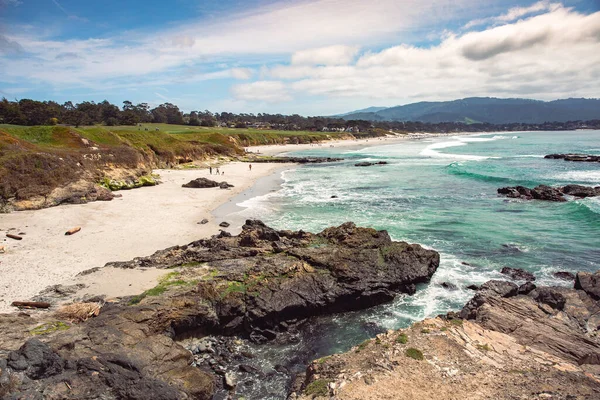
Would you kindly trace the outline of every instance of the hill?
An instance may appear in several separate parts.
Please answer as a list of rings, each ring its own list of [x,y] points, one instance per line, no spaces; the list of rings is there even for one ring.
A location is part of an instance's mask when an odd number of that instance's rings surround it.
[[[506,124],[507,123],[525,123],[534,124],[548,122],[559,122],[600,119],[600,99],[591,99],[575,98],[555,100],[547,102],[527,99],[507,99],[474,97],[457,100],[441,102],[420,102],[373,111],[363,110],[340,116],[347,120],[354,120],[363,119],[375,121],[417,121],[433,123],[450,122]]]

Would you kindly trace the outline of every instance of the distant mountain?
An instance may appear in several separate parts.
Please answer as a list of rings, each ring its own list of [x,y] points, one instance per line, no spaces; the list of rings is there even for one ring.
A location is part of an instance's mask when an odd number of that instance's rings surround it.
[[[460,122],[471,123],[484,122],[496,124],[511,123],[526,123],[561,122],[580,120],[600,119],[600,99],[593,99],[573,98],[557,100],[547,102],[527,99],[507,99],[474,97],[459,100],[440,102],[421,102],[381,109],[377,107],[361,110],[339,116],[346,120],[360,119],[378,121],[416,121],[436,123],[445,122]]]
[[[357,110],[343,114],[335,115],[332,117],[344,117],[348,115],[353,115],[367,113],[365,114],[371,113],[375,113],[379,111],[387,109],[387,107],[368,107],[368,108]]]

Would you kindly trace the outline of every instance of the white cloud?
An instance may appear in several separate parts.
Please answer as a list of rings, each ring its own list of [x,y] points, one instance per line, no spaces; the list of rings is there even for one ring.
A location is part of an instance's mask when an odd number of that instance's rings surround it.
[[[419,100],[455,99],[469,96],[530,97],[545,99],[574,96],[597,97],[600,92],[600,11],[586,16],[566,8],[560,7],[546,13],[479,32],[471,32],[461,35],[451,34],[438,45],[427,48],[399,45],[376,52],[363,53],[354,64],[341,66],[299,67],[294,65],[273,67],[269,72],[274,79],[294,79],[288,85],[296,95],[314,95],[335,98],[358,97],[365,99],[388,99],[398,103]]]
[[[35,36],[35,30],[25,34],[15,29],[6,40],[25,49],[29,59],[14,60],[0,59],[0,66],[6,79],[26,79],[39,83],[91,87],[103,86],[105,81],[152,74],[178,74],[177,69],[192,65],[252,57],[266,58],[283,56],[298,51],[297,58],[302,62],[333,64],[350,62],[358,46],[378,43],[392,35],[397,37],[414,29],[432,26],[444,22],[465,11],[465,5],[476,5],[478,0],[433,0],[426,2],[415,0],[380,0],[376,2],[366,2],[362,0],[301,0],[256,9],[244,14],[230,15],[222,19],[201,21],[158,32],[127,32],[125,36],[106,39],[72,40],[49,40]],[[55,55],[68,52],[77,53],[80,59],[57,59]],[[56,0],[52,0],[67,15],[71,14]],[[321,47],[326,49],[305,51]]]
[[[232,92],[235,98],[239,100],[254,100],[263,101],[269,103],[288,101],[292,99],[286,87],[282,82],[274,81],[257,81],[252,83],[235,85],[232,88]]]
[[[253,76],[254,72],[252,69],[246,68],[232,68],[231,70],[230,68],[231,75],[233,78],[241,80],[245,80],[249,79]]]
[[[354,58],[358,52],[358,47],[354,46],[335,45],[333,46],[323,47],[298,51],[293,54],[291,60],[291,64],[302,65],[345,65],[350,63]]]
[[[542,0],[535,3],[528,7],[514,7],[508,10],[508,12],[499,16],[480,19],[473,20],[465,25],[465,29],[469,29],[475,26],[490,24],[494,24],[511,22],[521,17],[535,13],[554,10],[562,6],[560,3],[552,3],[547,0]]]

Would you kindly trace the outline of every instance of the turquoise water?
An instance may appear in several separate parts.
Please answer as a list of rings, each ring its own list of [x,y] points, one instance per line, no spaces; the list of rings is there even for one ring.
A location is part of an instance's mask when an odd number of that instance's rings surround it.
[[[473,294],[464,286],[482,283],[489,279],[503,277],[497,272],[504,266],[523,268],[534,273],[542,284],[566,284],[551,277],[554,271],[600,270],[600,199],[586,199],[563,203],[511,200],[496,196],[496,189],[502,186],[550,184],[554,185],[574,183],[600,186],[600,163],[579,163],[543,159],[545,154],[575,152],[600,154],[600,131],[571,131],[565,132],[508,133],[486,135],[445,137],[374,146],[355,149],[328,147],[290,153],[296,155],[344,157],[344,162],[300,167],[282,174],[285,181],[280,191],[245,202],[246,215],[259,217],[276,228],[319,231],[326,227],[352,220],[358,225],[388,230],[393,239],[419,243],[441,252],[441,265],[431,284],[421,289],[416,296],[400,298],[385,310],[385,315],[376,322],[388,328],[397,328],[415,320],[460,308]],[[385,166],[353,167],[356,161],[389,161]],[[436,285],[441,282],[455,283],[459,291],[448,291]]]
[[[507,279],[498,272],[504,266],[523,268],[536,274],[536,284],[571,285],[551,277],[555,271],[594,271],[600,269],[600,199],[586,199],[560,203],[508,199],[497,196],[497,187],[518,185],[535,186],[539,184],[562,185],[572,183],[600,186],[600,163],[579,163],[543,159],[545,154],[575,152],[600,154],[600,131],[569,132],[506,133],[487,135],[445,137],[378,145],[353,149],[324,147],[288,154],[297,155],[343,157],[343,162],[299,167],[283,173],[284,183],[280,190],[242,203],[244,216],[259,218],[278,229],[300,229],[317,232],[327,227],[353,221],[358,225],[388,230],[393,239],[418,243],[441,252],[441,264],[430,284],[420,286],[415,296],[400,296],[393,302],[363,311],[314,319],[296,344],[256,346],[257,366],[268,372],[278,363],[284,363],[293,372],[302,372],[310,360],[334,353],[344,351],[383,330],[401,328],[421,319],[460,309],[475,293],[465,288],[470,284],[480,284],[490,279]],[[285,386],[289,387],[289,376],[274,375],[268,384],[244,391],[248,398],[285,398]],[[388,161],[388,166],[353,167],[357,161]],[[447,290],[438,285],[443,282],[455,283],[459,290]]]

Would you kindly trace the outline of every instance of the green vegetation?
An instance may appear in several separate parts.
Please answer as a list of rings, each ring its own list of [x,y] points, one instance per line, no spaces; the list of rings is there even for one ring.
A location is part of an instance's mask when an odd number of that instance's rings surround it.
[[[424,334],[429,334],[431,331],[428,329],[425,328],[421,330],[421,333]]]
[[[453,319],[448,322],[453,326],[462,326],[463,324],[463,320],[461,319]]]
[[[363,350],[367,347],[371,340],[369,339],[366,340],[357,346],[356,353],[357,353]]]
[[[232,282],[229,282],[224,290],[221,294],[221,298],[226,298],[229,294],[234,293],[246,293],[247,291],[247,286],[242,282],[234,281],[230,281]]]
[[[324,397],[329,395],[329,389],[328,387],[329,381],[323,379],[319,379],[312,382],[308,385],[304,391],[306,395],[311,396],[324,396]]]
[[[54,321],[52,322],[45,323],[34,328],[29,331],[29,333],[35,336],[49,334],[58,331],[62,331],[67,330],[71,327],[69,325],[61,321]]]
[[[404,333],[402,333],[398,335],[396,339],[396,342],[402,344],[406,344],[408,341],[408,336]]]
[[[132,297],[129,303],[131,305],[137,304],[145,298],[151,296],[157,296],[162,294],[166,292],[170,287],[179,286],[189,286],[197,284],[198,282],[194,280],[188,281],[181,279],[181,273],[176,271],[167,274],[159,280],[158,285],[146,291],[139,295]]]
[[[424,360],[424,356],[422,352],[420,350],[413,348],[409,348],[405,351],[405,355],[410,358],[417,360]]]
[[[128,190],[145,186],[156,186],[159,182],[155,175],[145,175],[140,177],[131,183],[123,181],[112,180],[106,177],[100,182],[100,185],[112,191],[124,190]]]

